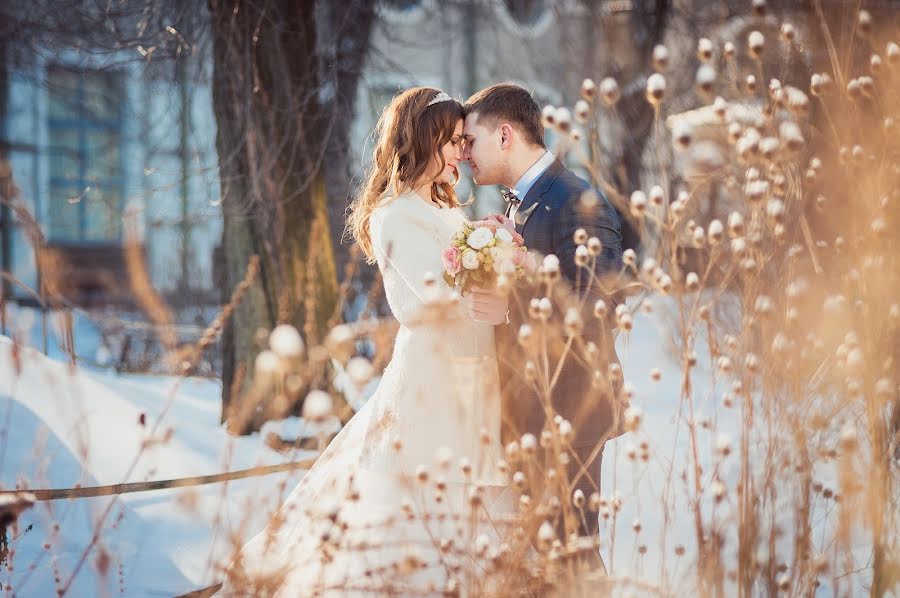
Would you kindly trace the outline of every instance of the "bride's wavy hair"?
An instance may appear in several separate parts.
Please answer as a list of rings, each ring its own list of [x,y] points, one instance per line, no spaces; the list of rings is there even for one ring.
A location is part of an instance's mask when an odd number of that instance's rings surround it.
[[[428,105],[441,90],[429,87],[415,87],[406,90],[395,97],[381,115],[374,133],[375,147],[372,160],[360,192],[350,205],[346,231],[356,240],[371,265],[375,260],[369,224],[373,211],[387,195],[398,195],[410,191],[427,176],[426,170],[431,158],[436,157],[442,170],[446,165],[440,150],[452,138],[457,122],[466,116],[461,103],[453,99]],[[452,184],[431,182],[431,199],[457,208],[459,202]],[[459,172],[455,169],[454,183],[459,180]]]

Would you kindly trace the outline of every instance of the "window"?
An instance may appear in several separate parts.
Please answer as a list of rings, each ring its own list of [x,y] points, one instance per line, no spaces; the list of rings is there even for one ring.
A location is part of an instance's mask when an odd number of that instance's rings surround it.
[[[120,238],[123,189],[121,154],[122,104],[124,92],[121,73],[114,71],[87,71],[56,66],[48,68],[47,81],[49,100],[49,164],[50,183],[48,209],[49,217],[48,236],[51,241],[118,242]]]
[[[533,26],[539,22],[546,9],[546,4],[544,0],[504,0],[504,3],[510,15],[519,25],[526,26]]]
[[[386,7],[395,11],[405,11],[417,8],[421,4],[422,0],[383,0]]]

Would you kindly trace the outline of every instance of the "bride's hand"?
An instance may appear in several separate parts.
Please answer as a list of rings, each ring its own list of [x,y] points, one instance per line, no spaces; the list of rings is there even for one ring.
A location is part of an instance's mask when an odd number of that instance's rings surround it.
[[[467,301],[469,313],[473,320],[493,325],[503,324],[508,322],[508,299],[505,293],[483,289],[477,286],[473,286],[467,296]]]

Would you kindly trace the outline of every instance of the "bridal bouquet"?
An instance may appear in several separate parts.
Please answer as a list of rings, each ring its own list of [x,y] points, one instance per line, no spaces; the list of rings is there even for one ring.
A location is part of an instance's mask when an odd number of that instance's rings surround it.
[[[521,236],[493,221],[482,221],[473,223],[467,222],[454,236],[450,246],[441,253],[444,271],[444,280],[463,295],[474,285],[484,288],[489,288],[497,284],[499,277],[503,276],[507,280],[520,277],[535,268],[534,257],[528,253]]]

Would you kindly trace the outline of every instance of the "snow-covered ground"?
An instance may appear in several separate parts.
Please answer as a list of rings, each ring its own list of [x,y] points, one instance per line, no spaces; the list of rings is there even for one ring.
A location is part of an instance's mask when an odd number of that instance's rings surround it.
[[[299,459],[309,455],[276,453],[265,446],[261,433],[239,438],[230,437],[219,422],[221,385],[213,380],[118,374],[91,367],[70,368],[59,350],[49,358],[30,348],[21,355],[22,372],[15,372],[10,339],[0,336],[0,485],[9,490],[21,482],[32,488],[54,488],[163,479],[207,474]],[[67,583],[105,513],[99,543],[112,557],[108,576],[97,574],[95,547],[73,581],[69,596],[169,596],[203,587],[218,580],[212,565],[231,545],[230,533],[244,541],[256,533],[303,473],[278,474],[183,490],[151,491],[104,498],[53,501],[38,504],[20,517],[10,569],[0,565],[0,582],[16,596],[52,596],[57,591],[56,574]],[[619,496],[624,504],[616,525],[614,554],[610,557],[612,527],[604,525],[604,556],[615,574],[634,574],[654,583],[692,568],[696,548],[692,520],[687,505],[688,487],[679,477],[687,465],[686,404],[679,399],[681,369],[672,356],[664,303],[651,314],[639,313],[632,334],[617,341],[626,379],[635,386],[634,404],[642,409],[645,421],[639,431],[609,442],[605,450],[602,493]],[[706,348],[698,342],[695,350],[700,358],[694,377],[694,419],[712,421],[711,431],[700,430],[700,450],[705,472],[715,468],[714,444],[722,433],[738,439],[739,410],[722,408],[719,391],[711,385]],[[89,320],[76,321],[76,348],[87,355],[98,351]],[[739,467],[733,456],[718,464],[719,479],[733,492]],[[649,445],[651,457],[647,464],[625,458],[628,450],[644,441]],[[142,448],[154,429],[157,437],[171,429],[170,441]],[[675,546],[686,546],[686,556],[675,559]],[[25,336],[33,346],[40,336],[33,331]],[[650,378],[655,367],[662,373],[659,382]],[[640,534],[631,528],[637,518],[642,523]],[[726,538],[726,549],[733,550],[733,538]],[[637,552],[641,545],[648,547],[645,556]]]

